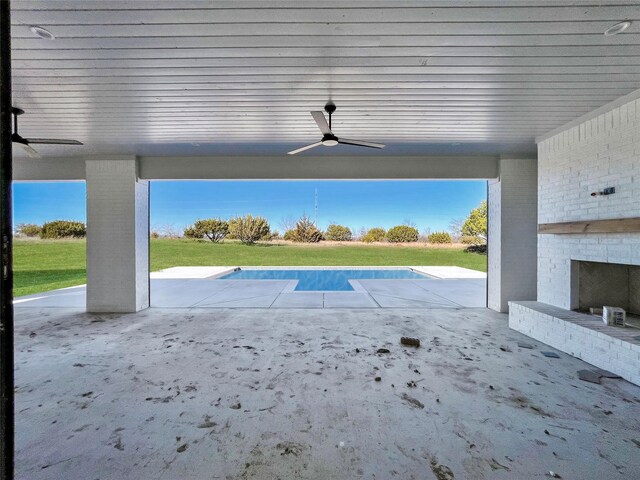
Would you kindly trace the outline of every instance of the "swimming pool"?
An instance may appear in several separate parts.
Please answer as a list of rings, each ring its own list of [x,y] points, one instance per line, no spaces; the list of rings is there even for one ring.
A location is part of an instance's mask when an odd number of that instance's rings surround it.
[[[310,269],[239,269],[218,279],[223,280],[253,279],[258,280],[299,280],[294,291],[354,291],[348,280],[373,279],[423,279],[430,278],[406,268],[404,269],[318,269],[314,270]]]

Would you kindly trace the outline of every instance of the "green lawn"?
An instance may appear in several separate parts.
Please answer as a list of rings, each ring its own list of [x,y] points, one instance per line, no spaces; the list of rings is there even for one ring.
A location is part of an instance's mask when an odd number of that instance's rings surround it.
[[[157,239],[151,241],[151,267],[153,271],[175,266],[222,266],[227,265],[250,266],[285,266],[325,265],[330,266],[350,265],[355,266],[403,266],[407,265],[458,266],[486,272],[486,256],[465,252],[461,249],[448,249],[405,247],[365,246],[307,246],[267,244],[248,246],[236,243],[216,244],[177,239]],[[81,240],[60,240],[38,241],[16,240],[14,244],[15,297],[85,283],[86,279],[85,242]]]
[[[84,240],[14,240],[14,297],[86,283],[86,245]]]

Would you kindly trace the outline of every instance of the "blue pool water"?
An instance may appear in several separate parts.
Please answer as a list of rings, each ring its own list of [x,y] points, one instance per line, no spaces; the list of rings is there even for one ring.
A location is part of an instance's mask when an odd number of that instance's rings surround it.
[[[264,279],[273,280],[298,280],[295,291],[354,291],[348,280],[371,279],[422,279],[430,278],[408,269],[378,270],[296,270],[281,270],[275,269],[245,270],[241,269],[219,278],[223,280],[253,279],[258,280]]]

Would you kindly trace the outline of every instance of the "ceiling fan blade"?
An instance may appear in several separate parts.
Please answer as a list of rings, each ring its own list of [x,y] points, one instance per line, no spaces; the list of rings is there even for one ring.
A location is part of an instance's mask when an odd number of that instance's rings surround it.
[[[297,149],[292,151],[288,152],[289,155],[293,155],[304,151],[318,146],[322,145],[322,142],[317,142],[312,144],[311,144]]]
[[[351,145],[368,147],[372,148],[381,149],[385,147],[385,145],[383,144],[357,140],[353,140],[341,138],[339,138],[337,143]]]
[[[27,144],[16,142],[17,143],[23,148],[29,157],[34,158],[41,158],[41,156],[37,151]]]
[[[324,135],[328,134],[332,134],[326,119],[322,111],[312,111],[311,114],[316,122],[319,128]]]
[[[29,143],[36,144],[45,144],[68,145],[83,145],[82,143],[76,140],[62,139],[57,139],[35,138],[28,138],[24,139]]]

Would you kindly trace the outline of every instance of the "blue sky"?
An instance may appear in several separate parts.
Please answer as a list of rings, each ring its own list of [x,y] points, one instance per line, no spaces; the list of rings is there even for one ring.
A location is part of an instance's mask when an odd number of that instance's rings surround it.
[[[151,228],[161,229],[171,226],[178,231],[198,218],[217,217],[227,218],[248,213],[266,217],[274,229],[281,231],[283,219],[298,217],[305,213],[313,219],[314,213],[314,191],[318,191],[318,224],[323,229],[330,223],[344,224],[357,231],[362,227],[380,226],[384,228],[410,221],[421,230],[447,230],[452,219],[463,218],[486,197],[486,181],[251,181],[154,181],[151,185]],[[14,223],[42,223],[49,220],[62,219],[86,221],[85,182],[31,182],[14,184]]]

